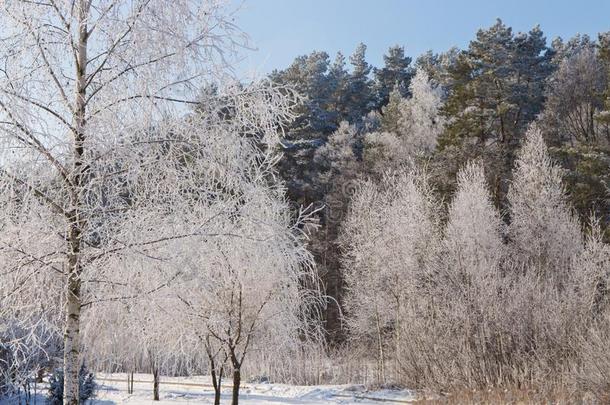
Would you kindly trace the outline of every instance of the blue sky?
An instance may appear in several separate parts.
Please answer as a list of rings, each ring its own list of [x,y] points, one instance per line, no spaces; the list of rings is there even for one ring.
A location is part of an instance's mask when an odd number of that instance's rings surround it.
[[[463,49],[474,36],[478,28],[491,26],[498,16],[516,31],[527,31],[536,24],[540,24],[548,41],[557,36],[567,38],[577,33],[586,33],[596,37],[597,32],[610,30],[610,0],[583,0],[577,1],[557,0],[320,0],[246,0],[237,15],[237,23],[251,38],[258,51],[247,52],[238,70],[244,74],[253,72],[264,73],[288,66],[295,57],[316,50],[325,50],[332,56],[339,50],[348,56],[360,41],[368,45],[367,58],[371,64],[378,65],[382,64],[382,56],[389,46],[397,44],[405,46],[408,55],[415,56],[428,50],[443,51],[454,45]]]

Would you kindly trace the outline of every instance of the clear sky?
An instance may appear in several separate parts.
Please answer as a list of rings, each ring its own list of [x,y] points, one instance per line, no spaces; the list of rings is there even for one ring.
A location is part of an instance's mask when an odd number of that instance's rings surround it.
[[[340,50],[347,56],[353,51],[357,43],[364,42],[368,47],[366,59],[375,66],[381,65],[383,53],[392,45],[404,45],[408,55],[414,57],[428,50],[442,51],[454,46],[465,47],[474,36],[478,28],[491,26],[498,16],[516,31],[526,31],[539,23],[549,42],[557,35],[567,39],[578,32],[596,36],[598,32],[610,30],[610,0],[387,0],[245,0],[237,16],[237,23],[251,38],[258,50],[247,54],[238,70],[245,74],[253,72],[265,73],[277,68],[287,67],[296,56],[309,53],[314,50],[325,50],[333,57],[335,52]]]

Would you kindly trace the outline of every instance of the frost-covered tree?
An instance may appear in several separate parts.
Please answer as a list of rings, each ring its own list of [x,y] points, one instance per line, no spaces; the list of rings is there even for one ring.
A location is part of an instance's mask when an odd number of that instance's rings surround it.
[[[458,188],[449,207],[448,216],[443,242],[443,266],[450,277],[450,283],[455,283],[455,287],[458,292],[461,283],[478,282],[484,282],[487,277],[500,270],[500,263],[503,253],[503,223],[497,210],[493,204],[481,164],[471,162],[459,171],[457,180]]]
[[[405,139],[410,144],[413,151],[420,151],[425,154],[429,154],[436,148],[437,140],[444,128],[445,120],[440,114],[440,109],[442,106],[442,90],[437,84],[430,80],[429,75],[422,69],[418,69],[409,87],[412,96],[408,101],[399,122],[399,131]]]
[[[174,160],[179,175],[192,176],[193,184],[180,190],[185,197],[184,211],[171,207],[171,225],[186,229],[190,222],[204,224],[205,232],[194,232],[187,238],[175,238],[156,248],[151,263],[136,256],[110,263],[118,268],[131,268],[130,281],[123,294],[109,303],[100,303],[95,307],[105,314],[107,321],[100,326],[98,321],[87,330],[88,344],[95,350],[120,363],[126,359],[134,359],[133,363],[151,371],[155,382],[152,396],[158,400],[159,375],[169,372],[200,372],[212,369],[219,396],[222,370],[232,370],[234,378],[234,403],[238,400],[242,366],[247,353],[255,349],[268,350],[267,344],[278,350],[284,345],[296,344],[296,336],[302,336],[311,319],[299,312],[311,309],[314,304],[306,300],[317,291],[303,289],[306,279],[312,287],[313,269],[300,229],[306,217],[293,218],[284,195],[285,189],[275,180],[277,157],[260,135],[261,121],[279,112],[267,93],[254,97],[258,92],[256,86],[233,93],[220,92],[216,97],[203,99],[196,113],[186,118],[187,123],[179,126],[184,131],[173,136],[185,142],[175,147],[184,154],[182,159]],[[172,158],[171,149],[159,152],[163,158]],[[126,330],[116,333],[111,326],[119,323]],[[116,346],[134,349],[116,351]],[[188,128],[196,129],[195,133],[183,132]],[[208,369],[201,367],[209,361]]]
[[[610,125],[599,118],[603,116],[605,92],[609,91],[605,64],[603,60],[603,46],[587,38],[578,36],[562,45],[555,44],[558,48],[557,53],[564,56],[556,62],[558,67],[549,80],[546,92],[547,99],[544,110],[539,119],[541,129],[550,149],[551,156],[559,162],[565,170],[564,175],[564,184],[570,192],[569,200],[579,214],[581,221],[586,221],[592,213],[602,219],[602,224],[607,224],[606,214],[610,206],[607,196],[610,179],[610,161],[607,157],[610,144]]]
[[[311,311],[321,304],[318,290],[311,288],[317,281],[309,252],[305,249],[304,236],[300,228],[308,217],[292,218],[281,187],[269,187],[266,170],[272,170],[272,160],[259,168],[250,167],[258,173],[247,186],[249,193],[244,193],[232,212],[211,212],[217,234],[213,237],[195,237],[169,246],[175,258],[156,273],[138,273],[130,284],[135,298],[104,306],[105,323],[93,325],[89,334],[92,350],[108,353],[112,360],[123,361],[126,352],[115,348],[129,347],[132,355],[153,374],[153,399],[159,400],[159,376],[166,372],[210,373],[215,390],[215,403],[220,403],[222,376],[232,372],[232,403],[237,405],[242,377],[242,368],[250,353],[256,351],[264,353],[287,353],[318,333],[318,324]],[[111,328],[118,323],[124,329],[118,333]],[[156,255],[167,257],[168,253],[156,251]],[[138,290],[150,291],[146,295],[136,294]]]
[[[120,266],[121,259],[137,257],[144,269],[146,262],[159,260],[153,252],[166,242],[206,233],[205,225],[213,220],[202,216],[213,200],[214,191],[232,182],[241,182],[244,176],[215,177],[223,174],[222,162],[208,161],[202,152],[207,134],[182,118],[188,104],[197,104],[198,93],[205,83],[222,77],[235,47],[243,43],[243,36],[230,20],[228,5],[215,1],[53,1],[43,2],[4,2],[0,7],[0,21],[4,33],[0,42],[0,58],[3,68],[0,78],[1,200],[0,237],[2,262],[6,267],[11,281],[0,280],[0,296],[12,294],[20,315],[35,311],[41,297],[63,309],[64,403],[77,405],[83,312],[101,301],[122,295],[120,287],[129,277],[130,268]],[[255,98],[241,99],[249,107],[239,123],[239,133],[273,144],[277,137],[278,116],[286,117],[286,98],[268,87],[245,92]],[[193,165],[188,171],[179,170],[185,161]]]
[[[25,315],[15,312],[11,316],[7,310],[4,315],[0,315],[0,399],[6,396],[24,395],[25,403],[29,402],[33,387],[41,378],[45,370],[52,368],[60,351],[61,335],[54,322],[49,317],[47,313],[38,313]]]
[[[491,198],[482,166],[478,163],[470,162],[459,171],[457,178],[457,189],[449,206],[447,221],[438,257],[435,263],[436,274],[433,290],[433,299],[437,306],[436,321],[439,329],[447,328],[457,347],[463,347],[464,353],[473,349],[473,343],[485,338],[489,324],[494,322],[493,314],[502,284],[502,260],[505,248],[503,239],[504,224]],[[496,341],[489,338],[485,354],[486,358],[493,358]]]
[[[256,193],[250,194],[239,209],[238,217],[228,219],[225,228],[239,230],[239,238],[228,236],[212,240],[192,240],[186,253],[185,273],[177,282],[176,294],[183,307],[178,307],[187,329],[201,340],[201,344],[210,358],[221,363],[225,354],[232,373],[233,390],[232,403],[237,405],[242,375],[242,367],[250,351],[281,351],[298,346],[300,338],[307,337],[311,320],[306,312],[319,303],[316,293],[304,288],[315,280],[315,274],[299,228],[300,224],[294,224],[283,196],[275,190],[269,191],[263,187]],[[207,351],[222,350],[219,354]]]
[[[357,150],[360,136],[355,126],[343,121],[337,131],[330,135],[328,140],[324,145],[317,149],[314,158],[314,162],[318,168],[319,174],[319,182],[327,187],[332,186],[333,183],[339,183],[334,180],[340,176],[350,179],[354,177],[357,170]]]
[[[425,182],[415,173],[402,173],[386,177],[381,184],[366,182],[353,197],[349,215],[344,223],[342,241],[345,250],[343,269],[347,287],[346,306],[349,327],[354,337],[369,342],[374,347],[378,364],[378,381],[385,380],[387,348],[398,362],[401,356],[402,339],[408,339],[409,323],[413,318],[413,300],[420,286],[425,280],[437,243],[436,204]]]
[[[549,85],[547,89],[547,99],[542,121],[546,123],[548,127],[547,132],[554,134],[552,138],[555,143],[576,141],[587,144],[591,144],[600,139],[609,138],[607,126],[597,121],[597,116],[603,108],[603,95],[607,87],[606,72],[592,44],[562,60],[557,70],[549,79]]]
[[[446,120],[439,114],[442,106],[442,89],[430,79],[424,69],[418,69],[409,86],[411,97],[407,99],[402,98],[396,89],[390,96],[390,101],[383,111],[381,132],[368,133],[365,139],[365,158],[374,171],[382,171],[388,168],[396,168],[425,156],[429,156],[435,150],[438,138],[444,129]],[[375,165],[380,168],[375,170]]]
[[[507,196],[510,209],[510,218],[509,237],[513,251],[513,258],[541,276],[560,277],[569,268],[571,260],[582,248],[580,225],[567,201],[566,193],[562,184],[562,170],[551,160],[541,132],[536,126],[532,126],[527,132],[516,162],[512,182]]]
[[[602,230],[599,219],[592,218],[590,224],[590,229],[585,238],[584,248],[580,254],[575,258],[573,276],[576,280],[575,284],[579,287],[578,294],[583,302],[585,302],[592,318],[598,319],[610,309],[610,297],[609,293],[610,279],[610,244],[604,243]]]

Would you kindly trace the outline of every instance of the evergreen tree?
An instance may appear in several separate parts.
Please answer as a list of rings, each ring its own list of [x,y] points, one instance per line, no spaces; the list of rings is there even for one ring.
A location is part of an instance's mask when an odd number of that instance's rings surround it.
[[[352,69],[347,85],[345,97],[345,102],[349,112],[347,119],[351,124],[359,123],[364,116],[375,107],[373,92],[373,84],[369,76],[372,68],[366,60],[366,44],[360,43],[349,59]]]
[[[479,30],[476,39],[470,43],[468,50],[460,55],[457,67],[451,71],[457,84],[454,94],[449,98],[447,111],[456,117],[456,122],[451,125],[449,134],[458,137],[476,136],[482,142],[492,139],[505,143],[517,141],[520,133],[541,109],[542,103],[541,89],[550,71],[544,36],[539,27],[535,27],[527,34],[521,33],[514,37],[511,29],[498,20],[495,25],[485,30]]]
[[[349,114],[349,110],[345,101],[348,82],[349,78],[349,74],[346,69],[346,63],[344,55],[340,52],[335,55],[335,59],[330,67],[328,75],[329,77],[329,85],[331,88],[331,98],[329,106],[330,111],[334,114],[334,118],[339,122],[348,118]]]
[[[338,127],[337,93],[340,93],[340,62],[333,64],[333,69],[329,72],[330,63],[328,54],[324,52],[312,52],[311,54],[297,57],[287,69],[273,72],[270,76],[271,80],[278,84],[287,86],[297,91],[302,97],[302,101],[294,110],[296,118],[286,129],[286,139],[283,144],[282,158],[279,164],[280,174],[286,182],[288,194],[293,201],[306,206],[319,199],[313,186],[313,179],[315,175],[315,168],[313,164],[313,157],[317,148],[325,142],[327,137]]]
[[[376,95],[378,108],[384,106],[388,103],[391,91],[396,89],[402,97],[408,96],[408,89],[413,72],[410,66],[412,59],[405,55],[404,47],[400,46],[392,46],[383,57],[384,61],[384,67],[378,69],[374,69]]]
[[[390,93],[388,101],[386,105],[381,108],[382,113],[380,119],[381,131],[397,133],[399,132],[399,124],[401,120],[406,99],[396,87]]]
[[[89,371],[85,364],[82,364],[79,371],[79,404],[85,404],[90,399],[94,398],[97,388],[94,374]],[[56,369],[49,379],[49,384],[47,402],[50,405],[63,405],[64,375],[62,369]]]
[[[583,35],[577,34],[567,41],[565,41],[560,37],[556,37],[552,42],[549,50],[552,64],[555,69],[560,65],[563,60],[567,59],[584,50],[594,50],[596,46],[595,42],[586,34]]]
[[[600,33],[598,39],[599,53],[599,57],[604,67],[606,75],[606,81],[605,102],[604,111],[598,114],[597,119],[601,122],[610,125],[610,32]],[[609,138],[609,144],[610,142],[610,136]]]
[[[283,71],[274,71],[271,75],[271,79],[277,83],[291,86],[303,97],[303,101],[296,109],[297,118],[291,125],[288,137],[294,139],[314,139],[323,134],[328,134],[336,129],[336,124],[332,113],[329,109],[332,95],[333,87],[329,80],[328,71],[330,63],[328,53],[315,51],[308,55],[297,57],[290,67]]]
[[[415,69],[422,69],[427,73],[430,78],[443,87],[449,93],[453,87],[453,82],[451,78],[450,71],[451,67],[455,64],[457,59],[461,52],[457,47],[452,47],[447,51],[436,54],[431,51],[428,51],[417,58],[415,64]]]
[[[507,183],[514,158],[514,153],[519,144],[520,135],[541,110],[543,102],[542,90],[547,76],[551,73],[551,53],[547,52],[543,32],[536,26],[529,33],[514,35],[511,28],[506,26],[500,19],[492,27],[478,31],[475,40],[471,41],[468,49],[460,54],[450,69],[452,88],[444,109],[449,122],[447,130],[439,141],[440,152],[437,156],[442,173],[436,177],[446,183],[439,188],[450,191],[456,184],[451,184],[459,167],[470,159],[481,157],[491,184],[496,204],[503,206],[507,189]]]
[[[347,213],[350,201],[356,188],[361,166],[358,150],[361,142],[360,135],[356,127],[343,121],[335,132],[330,135],[326,144],[318,148],[314,156],[314,163],[318,173],[313,183],[323,207],[320,217],[322,227],[312,235],[310,247],[316,259],[318,270],[326,289],[326,295],[332,298],[328,303],[325,315],[326,327],[332,341],[336,342],[344,337],[341,328],[341,311],[343,304],[344,280],[339,261],[340,251],[337,241],[340,227],[344,218]]]

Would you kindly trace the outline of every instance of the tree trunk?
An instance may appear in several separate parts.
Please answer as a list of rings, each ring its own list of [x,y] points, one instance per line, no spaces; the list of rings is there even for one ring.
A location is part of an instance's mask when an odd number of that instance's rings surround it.
[[[239,367],[234,367],[233,374],[232,400],[232,405],[238,405],[239,398],[239,394],[241,379],[241,372]]]
[[[133,372],[128,372],[127,375],[128,390],[128,394],[133,394],[133,378],[134,380]]]
[[[222,369],[221,367],[220,372],[218,375],[216,372],[215,366],[211,368],[212,380],[215,394],[214,401],[214,405],[220,405],[221,394],[222,374]]]
[[[206,349],[208,356],[209,360],[213,386],[215,394],[214,405],[220,405],[221,389],[223,369],[224,360],[217,373],[217,365],[208,340],[208,345],[206,345]],[[226,356],[225,359],[226,362]]]
[[[66,315],[64,335],[64,388],[63,405],[79,405],[80,320],[81,312],[81,274],[82,270],[80,261],[81,251],[81,239],[84,223],[79,208],[82,207],[80,192],[83,184],[83,164],[86,118],[85,119],[87,78],[86,74],[88,30],[87,25],[89,6],[85,0],[80,0],[78,4],[79,22],[78,28],[79,32],[77,55],[75,100],[74,117],[73,172],[71,176],[70,189],[71,193],[70,198],[72,207],[67,216],[68,221],[67,244],[68,242],[66,308]]]
[[[153,400],[155,401],[159,401],[159,371],[157,367],[153,367]]]
[[[44,379],[44,367],[42,367],[38,369],[37,373],[36,382],[39,383],[43,383]]]
[[[79,405],[79,369],[80,343],[80,317],[81,311],[80,288],[80,276],[76,262],[76,256],[73,251],[68,261],[75,263],[71,263],[68,281],[68,290],[66,298],[66,304],[67,312],[64,337],[64,392],[63,403],[67,405]]]
[[[382,335],[381,326],[378,312],[376,312],[376,324],[378,344],[378,378],[379,384],[383,384],[385,381],[385,376],[384,353]]]
[[[401,335],[401,306],[400,299],[398,299],[397,302],[396,316],[395,325],[395,344],[394,365],[395,371],[394,369],[395,374],[394,378],[396,382],[401,382],[400,377],[401,371],[400,373],[401,349],[401,341],[400,343]]]

